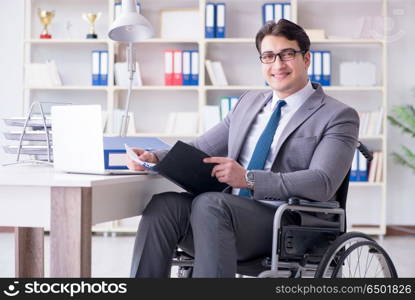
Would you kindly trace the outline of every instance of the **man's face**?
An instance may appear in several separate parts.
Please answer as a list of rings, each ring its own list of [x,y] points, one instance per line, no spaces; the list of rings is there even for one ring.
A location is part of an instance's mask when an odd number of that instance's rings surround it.
[[[302,89],[306,84],[308,79],[307,70],[310,64],[310,54],[308,51],[304,56],[300,53],[296,53],[292,60],[282,61],[277,55],[275,62],[267,64],[261,63],[263,75],[265,79],[271,87],[271,88],[277,92],[279,97],[282,99]],[[292,49],[299,51],[300,49],[297,41],[290,41],[284,37],[268,35],[262,40],[261,47],[261,55],[269,53],[279,53],[284,50],[288,49]]]

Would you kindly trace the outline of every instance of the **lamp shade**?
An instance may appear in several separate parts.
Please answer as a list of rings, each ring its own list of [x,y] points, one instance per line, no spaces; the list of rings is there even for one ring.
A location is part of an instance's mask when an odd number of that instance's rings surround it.
[[[142,41],[148,39],[152,37],[154,32],[152,27],[148,20],[141,15],[137,11],[136,4],[136,0],[122,0],[122,9],[121,13],[115,20],[109,30],[108,33],[109,39],[120,42],[137,42]]]

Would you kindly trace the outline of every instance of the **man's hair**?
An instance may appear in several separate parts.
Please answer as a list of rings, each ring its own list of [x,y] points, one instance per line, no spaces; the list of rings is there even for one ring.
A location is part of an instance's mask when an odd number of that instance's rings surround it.
[[[259,53],[261,53],[261,44],[264,37],[268,35],[285,37],[287,39],[291,41],[297,41],[301,51],[308,52],[310,48],[310,40],[303,28],[296,24],[292,22],[285,19],[280,19],[277,23],[270,21],[265,24],[258,32],[256,36],[256,47]]]

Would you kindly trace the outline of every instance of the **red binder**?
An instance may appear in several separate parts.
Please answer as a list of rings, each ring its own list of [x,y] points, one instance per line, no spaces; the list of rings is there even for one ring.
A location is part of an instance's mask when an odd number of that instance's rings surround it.
[[[181,85],[183,84],[182,62],[182,51],[180,50],[174,50],[173,55],[173,85]]]
[[[165,84],[166,86],[170,86],[173,85],[173,56],[174,51],[172,50],[165,50]]]

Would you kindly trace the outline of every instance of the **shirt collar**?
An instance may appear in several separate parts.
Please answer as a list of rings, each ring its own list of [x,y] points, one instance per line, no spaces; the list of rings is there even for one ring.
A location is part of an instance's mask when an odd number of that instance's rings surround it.
[[[307,83],[302,89],[291,95],[281,100],[285,100],[287,104],[283,107],[286,108],[297,108],[301,106],[314,92],[315,91],[309,79]],[[273,91],[272,103],[271,107],[273,111],[277,101],[280,100],[278,96],[276,91]]]

